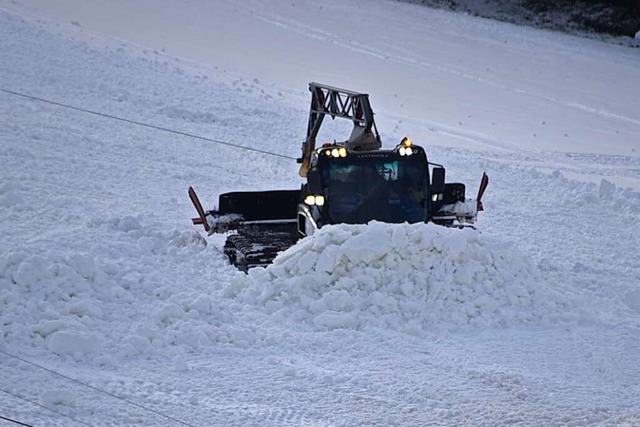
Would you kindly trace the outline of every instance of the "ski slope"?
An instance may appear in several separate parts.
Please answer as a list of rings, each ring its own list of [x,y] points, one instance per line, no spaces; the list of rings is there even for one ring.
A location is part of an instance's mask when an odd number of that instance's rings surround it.
[[[640,268],[638,264],[640,197],[640,58],[634,49],[387,1],[230,3],[221,1],[103,2],[0,1],[0,245],[0,416],[32,425],[365,426],[480,425],[640,425]],[[282,254],[272,267],[239,274],[222,257],[223,235],[206,238],[189,222],[194,213],[185,191],[193,184],[208,207],[222,191],[298,187],[296,158],[306,126],[310,80],[369,92],[384,144],[393,145],[405,134],[427,148],[431,160],[446,165],[449,178],[474,188],[484,170],[492,177],[478,230],[449,230],[427,225],[330,226]],[[271,156],[165,132],[18,96],[7,91],[282,155]]]

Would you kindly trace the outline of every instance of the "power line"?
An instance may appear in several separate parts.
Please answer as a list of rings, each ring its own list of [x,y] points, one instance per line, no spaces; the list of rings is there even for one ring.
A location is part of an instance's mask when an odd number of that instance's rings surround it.
[[[79,423],[87,426],[92,427],[91,425],[75,418],[62,412],[56,410],[43,405],[39,403],[1,388],[0,387],[0,391],[1,391],[14,397],[50,411],[70,419]],[[33,426],[26,424],[14,421],[15,420],[9,420],[9,421],[25,426],[33,427]],[[0,418],[4,419],[4,417],[0,417]]]
[[[190,427],[194,427],[192,425],[158,411],[144,406],[118,396],[112,393],[108,392],[86,383],[80,381],[48,368],[27,360],[15,355],[6,352],[0,349],[0,353],[1,353],[7,356],[21,361],[71,381],[106,395],[142,409],[148,411],[182,425]]]
[[[34,427],[34,426],[6,417],[2,416],[0,416],[0,419],[11,422],[18,425],[29,427]]]
[[[42,98],[6,89],[0,88],[0,92],[2,92],[16,96],[65,108],[77,111],[123,122],[161,131],[214,143],[231,147],[291,160],[295,160],[297,158],[250,147],[239,145],[225,141],[218,140],[189,133],[146,123],[109,114],[91,110]]]

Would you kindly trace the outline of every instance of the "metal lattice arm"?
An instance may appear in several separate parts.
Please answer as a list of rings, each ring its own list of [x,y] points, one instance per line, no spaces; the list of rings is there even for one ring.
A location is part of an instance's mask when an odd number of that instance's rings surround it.
[[[306,139],[302,147],[302,157],[298,160],[302,165],[299,172],[300,176],[305,177],[310,166],[311,155],[315,149],[316,138],[325,116],[329,115],[333,118],[337,117],[350,120],[354,123],[354,129],[348,142],[358,148],[376,149],[380,147],[380,139],[375,128],[374,115],[370,105],[368,95],[314,83],[310,83],[309,88],[312,94],[311,105]],[[374,136],[372,129],[376,132]]]

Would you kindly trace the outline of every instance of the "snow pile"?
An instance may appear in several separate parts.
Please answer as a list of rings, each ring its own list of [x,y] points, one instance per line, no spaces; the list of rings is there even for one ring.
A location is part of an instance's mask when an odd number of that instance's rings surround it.
[[[218,343],[231,343],[239,333],[244,343],[248,332],[233,324],[231,312],[212,298],[207,287],[193,286],[189,272],[190,262],[200,266],[211,257],[203,238],[193,231],[179,231],[159,232],[138,217],[127,217],[99,220],[88,220],[87,226],[106,236],[111,236],[111,241],[98,242],[86,252],[50,253],[32,253],[18,249],[0,255],[0,323],[4,326],[0,338],[0,347],[6,344],[25,347],[44,348],[57,355],[69,355],[79,360],[86,359],[107,365],[116,364],[118,358],[157,354],[170,348],[200,349]],[[172,275],[162,270],[164,266],[176,273]]]
[[[556,186],[560,185],[564,189],[562,193],[558,195],[557,201],[559,206],[571,208],[579,207],[583,209],[587,206],[595,206],[600,209],[609,208],[620,214],[636,217],[640,212],[640,192],[636,191],[632,188],[616,185],[616,183],[604,178],[600,178],[599,181],[593,182],[566,177],[560,170],[554,170],[551,174],[551,181],[549,185]],[[629,169],[636,167],[636,163],[629,161]],[[541,172],[531,171],[537,175]]]
[[[319,329],[358,328],[365,326],[385,327],[415,333],[421,330],[475,326],[499,327],[521,322],[548,320],[567,310],[558,293],[545,284],[538,269],[514,248],[471,229],[458,230],[423,224],[404,224],[392,225],[373,222],[368,225],[345,225],[329,226],[281,254],[268,269],[251,269],[247,280],[238,280],[227,288],[227,296],[236,297],[245,302],[261,305],[269,312],[312,324]]]

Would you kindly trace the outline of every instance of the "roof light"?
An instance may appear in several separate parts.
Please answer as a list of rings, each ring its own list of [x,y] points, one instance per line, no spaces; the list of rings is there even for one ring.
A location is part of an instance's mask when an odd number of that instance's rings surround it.
[[[406,147],[411,147],[412,145],[413,144],[411,139],[407,137],[405,137],[401,140],[401,144]]]
[[[339,149],[337,148],[335,148],[331,150],[331,155],[335,158],[341,157],[340,156]]]
[[[403,145],[398,150],[400,156],[409,156],[413,154],[414,152],[414,151],[411,147],[407,147]]]
[[[325,200],[324,196],[320,195],[315,195],[317,196],[314,196],[315,205],[319,206],[323,206],[325,204]]]
[[[346,157],[347,155],[347,151],[345,147],[340,147],[338,150],[340,158],[341,157]]]

